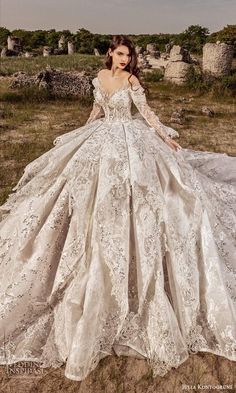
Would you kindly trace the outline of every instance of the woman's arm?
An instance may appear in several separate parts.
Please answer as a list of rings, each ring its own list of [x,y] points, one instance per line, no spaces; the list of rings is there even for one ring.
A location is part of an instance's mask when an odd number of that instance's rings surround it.
[[[169,133],[173,136],[178,136],[177,132],[169,127],[164,126],[160,121],[159,118],[150,107],[147,102],[146,97],[144,90],[136,76],[132,75],[131,79],[132,87],[130,90],[132,99],[135,105],[141,114],[150,126],[154,128],[162,139],[169,145],[176,150],[177,147],[182,148],[179,144],[171,138],[166,130],[169,130]]]
[[[102,117],[103,113],[103,110],[101,105],[96,102],[96,100],[94,100],[92,110],[90,113],[89,117],[86,122],[85,124],[86,124],[90,123],[99,118]]]
[[[85,124],[86,124],[90,123],[103,116],[104,114],[103,108],[102,107],[97,100],[96,96],[97,88],[97,78],[93,78],[92,83],[93,87],[94,85],[93,94],[94,98],[92,110]]]

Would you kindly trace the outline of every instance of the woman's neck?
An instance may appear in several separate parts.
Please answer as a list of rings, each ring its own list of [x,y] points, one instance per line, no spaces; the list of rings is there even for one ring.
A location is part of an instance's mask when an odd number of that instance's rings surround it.
[[[122,77],[123,73],[124,74],[123,70],[119,70],[119,68],[117,67],[112,67],[110,71],[110,76],[114,78],[118,78]]]

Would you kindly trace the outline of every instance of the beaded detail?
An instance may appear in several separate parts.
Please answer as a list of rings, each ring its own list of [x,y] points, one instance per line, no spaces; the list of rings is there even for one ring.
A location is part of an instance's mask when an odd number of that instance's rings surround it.
[[[158,116],[151,109],[147,102],[143,87],[139,84],[134,84],[131,86],[128,81],[123,85],[115,90],[111,93],[106,92],[97,76],[92,81],[94,88],[93,92],[94,96],[93,108],[87,121],[89,123],[99,118],[104,114],[104,121],[109,122],[119,121],[126,122],[131,121],[132,123],[133,118],[131,114],[131,104],[134,103],[142,117],[146,121],[150,128],[155,130],[161,137],[163,139],[167,138],[168,136],[173,137],[179,136],[178,132],[170,127],[168,127],[161,123]]]
[[[21,360],[39,361],[42,367],[59,367],[66,362],[65,375],[70,379],[83,380],[97,365],[103,357],[115,352],[148,360],[154,376],[163,376],[173,367],[177,367],[187,359],[190,353],[201,351],[211,352],[236,361],[236,268],[235,264],[236,204],[236,158],[221,154],[183,149],[177,152],[170,148],[159,136],[169,132],[148,106],[141,86],[134,93],[130,87],[114,92],[109,98],[99,89],[96,77],[93,81],[95,102],[88,122],[83,126],[59,136],[53,142],[52,148],[26,166],[22,176],[4,204],[0,208],[0,364],[8,364]],[[131,116],[131,103],[132,99],[143,117]]]

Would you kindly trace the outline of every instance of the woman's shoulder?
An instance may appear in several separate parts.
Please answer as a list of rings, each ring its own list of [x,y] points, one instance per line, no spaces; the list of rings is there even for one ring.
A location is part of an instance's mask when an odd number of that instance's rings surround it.
[[[130,81],[133,85],[139,85],[140,83],[138,78],[133,74],[127,73],[130,75],[128,77]]]
[[[132,74],[128,71],[124,71],[124,72],[123,76],[133,84],[136,85],[134,84],[139,84],[139,79],[133,74]]]
[[[106,73],[107,71],[107,69],[100,69],[97,74],[97,76],[99,76]]]

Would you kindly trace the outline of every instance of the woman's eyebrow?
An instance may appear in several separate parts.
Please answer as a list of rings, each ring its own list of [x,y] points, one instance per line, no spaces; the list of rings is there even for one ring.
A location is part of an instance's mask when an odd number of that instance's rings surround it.
[[[117,52],[120,53],[125,54],[127,54],[121,51]],[[129,56],[129,52],[127,55]]]

